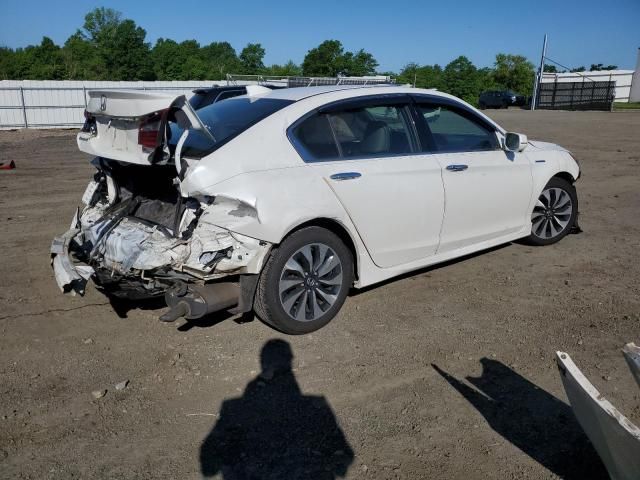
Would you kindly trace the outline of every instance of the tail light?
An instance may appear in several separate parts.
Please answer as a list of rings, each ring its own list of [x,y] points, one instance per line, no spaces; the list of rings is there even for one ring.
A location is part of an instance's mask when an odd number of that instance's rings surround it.
[[[93,134],[94,136],[96,133],[96,122],[95,117],[92,116],[89,112],[85,110],[84,112],[84,116],[85,120],[83,126],[81,130],[83,132],[89,132]]]
[[[138,144],[142,146],[143,148],[154,149],[159,145],[164,136],[162,130],[164,127],[166,117],[168,110],[162,110],[144,118],[140,123],[138,134]]]

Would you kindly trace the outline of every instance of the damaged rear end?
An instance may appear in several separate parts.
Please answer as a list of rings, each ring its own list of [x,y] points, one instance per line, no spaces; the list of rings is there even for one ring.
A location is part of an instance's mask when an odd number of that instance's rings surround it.
[[[92,161],[96,171],[84,194],[68,231],[54,240],[51,249],[52,263],[57,283],[63,292],[83,294],[86,282],[91,279],[102,292],[113,297],[136,299],[164,296],[171,309],[162,319],[173,320],[180,317],[197,318],[217,310],[226,309],[242,312],[250,311],[258,274],[272,244],[231,231],[223,226],[228,215],[257,216],[255,208],[236,199],[202,195],[195,197],[183,196],[179,183],[188,167],[188,162],[180,162],[180,150],[189,134],[215,141],[213,135],[201,121],[183,96],[127,91],[113,92],[93,91],[85,113],[86,121],[77,139],[80,150],[95,156]]]

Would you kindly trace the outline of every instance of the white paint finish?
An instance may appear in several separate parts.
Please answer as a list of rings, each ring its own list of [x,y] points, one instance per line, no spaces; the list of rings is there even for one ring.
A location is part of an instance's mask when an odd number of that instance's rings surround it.
[[[556,352],[557,361],[561,374],[562,383],[576,418],[594,446],[607,469],[612,480],[637,480],[640,476],[640,429],[621,413],[594,387],[573,362],[569,355],[563,352]]]
[[[440,167],[435,159],[428,155],[408,155],[385,158],[335,161],[312,164],[313,174],[321,176],[334,192],[355,226],[375,264],[383,268],[390,267],[429,257],[435,253],[438,246],[444,206],[444,194]],[[330,176],[344,172],[357,172],[361,177],[351,180],[333,180]]]
[[[417,220],[424,226],[424,237],[418,240],[398,235],[402,229],[415,236],[422,227],[410,224],[402,207],[421,182],[408,173],[418,165],[410,163],[421,156],[405,157],[407,163],[396,173],[391,158],[383,161],[361,160],[305,164],[284,136],[288,127],[306,113],[333,101],[366,95],[396,93],[426,94],[456,99],[440,92],[389,86],[339,89],[332,87],[280,90],[267,95],[279,98],[298,98],[297,102],[272,115],[204,159],[193,163],[181,185],[182,195],[223,195],[255,206],[260,221],[220,220],[220,224],[236,232],[278,244],[295,226],[317,218],[330,218],[345,226],[357,248],[359,275],[358,286],[369,285],[415,269],[441,262],[523,237],[531,233],[530,212],[543,187],[554,174],[565,171],[577,178],[579,169],[566,150],[553,144],[533,142],[522,153],[490,152],[491,158],[476,158],[471,171],[441,173],[462,176],[450,182],[452,207],[447,247],[430,256],[435,241],[432,237],[442,215],[434,206],[443,204],[437,200],[437,174],[428,169],[421,173],[431,189],[425,188],[413,204],[432,203],[434,208]],[[343,194],[360,183],[362,204],[356,204],[360,214],[349,216],[353,209],[348,204],[357,201],[356,194],[346,202],[328,186],[327,176],[344,171],[361,171],[367,166],[367,175],[339,186]],[[439,154],[423,157],[440,158],[439,167],[446,167],[446,161],[457,163],[468,154]],[[381,199],[386,197],[395,203],[391,212],[403,212],[388,225],[389,211],[381,207]],[[506,132],[482,113],[476,112],[499,130],[498,136]],[[368,231],[376,235],[373,249],[367,240]],[[384,186],[384,166],[388,166],[389,181]],[[321,175],[309,175],[314,169],[321,171]],[[396,246],[398,242],[409,251],[404,252]],[[378,257],[364,245],[382,254]],[[544,159],[546,163],[534,163],[536,159]],[[357,216],[364,220],[361,227]],[[370,162],[382,165],[374,168]]]
[[[140,117],[153,112],[168,108],[182,95],[159,92],[148,92],[132,90],[108,91],[110,90],[92,90],[88,92],[88,101],[86,110],[92,114],[110,117]]]
[[[496,150],[483,152],[443,154],[434,155],[441,166],[445,192],[445,209],[440,242],[439,253],[444,253],[519,231],[530,219],[531,211],[529,207],[532,197],[532,178],[530,161],[524,153]],[[467,169],[463,171],[448,171],[447,165],[467,164]]]
[[[185,95],[166,94],[154,92],[146,92],[125,90],[121,91],[94,90],[89,93],[89,102],[86,110],[95,117],[96,133],[80,131],[77,136],[77,143],[80,150],[88,154],[134,164],[148,165],[152,163],[152,156],[156,152],[152,149],[146,148],[138,143],[138,137],[141,119],[145,116],[170,108],[180,109],[184,123],[195,129],[208,132],[204,127],[186,99]],[[165,146],[166,153],[165,160],[169,155]]]
[[[344,227],[355,245],[358,269],[357,286],[366,286],[414,270],[527,236],[531,231],[530,213],[541,190],[552,176],[563,171],[577,177],[579,169],[567,151],[553,144],[531,141],[523,152],[496,151],[465,154],[411,155],[380,159],[305,164],[286,137],[287,127],[309,112],[332,101],[368,95],[395,93],[421,93],[453,99],[448,95],[432,91],[389,86],[383,87],[290,89],[271,92],[263,95],[276,98],[295,97],[297,101],[263,120],[201,160],[184,158],[189,167],[179,186],[182,195],[205,201],[209,197],[216,197],[216,202],[209,206],[200,228],[209,229],[213,237],[203,230],[198,236],[204,244],[192,250],[193,256],[173,261],[189,268],[197,268],[195,256],[209,248],[216,248],[236,240],[235,248],[253,250],[255,260],[245,264],[243,272],[257,273],[269,248],[301,224],[318,219],[329,219]],[[333,173],[356,171],[363,175],[357,180],[334,182],[328,179]],[[466,163],[471,167],[463,172],[448,172],[445,167],[451,163]],[[502,137],[505,130],[487,118]],[[442,230],[441,248],[437,249]],[[202,271],[201,278],[210,278]]]
[[[640,347],[635,345],[636,344],[632,342],[627,344],[623,348],[623,354],[631,371],[631,372],[640,388]]]

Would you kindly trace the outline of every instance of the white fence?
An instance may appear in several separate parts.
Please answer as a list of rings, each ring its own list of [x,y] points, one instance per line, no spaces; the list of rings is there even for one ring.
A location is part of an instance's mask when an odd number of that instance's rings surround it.
[[[570,72],[562,73],[544,73],[541,79],[542,83],[551,83],[556,82],[560,83],[569,82],[582,82],[586,83],[602,81],[616,81],[615,96],[614,102],[630,102],[630,93],[634,75],[634,70],[613,70],[611,71]]]
[[[154,82],[84,81],[22,81],[0,80],[0,129],[31,128],[70,128],[82,126],[84,119],[83,114],[88,97],[87,91],[93,89],[105,89],[109,90],[132,89],[176,92],[190,96],[193,89],[218,85],[226,85],[227,81],[158,81]]]

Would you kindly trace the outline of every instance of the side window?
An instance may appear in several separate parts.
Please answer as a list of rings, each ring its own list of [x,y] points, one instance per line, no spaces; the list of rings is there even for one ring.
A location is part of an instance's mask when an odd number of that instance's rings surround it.
[[[315,114],[306,119],[295,128],[292,133],[293,135],[292,139],[299,152],[306,161],[335,159],[339,157],[339,154],[329,122],[327,114]]]
[[[343,158],[366,157],[372,157],[410,153],[413,149],[408,125],[406,108],[401,105],[382,106],[360,107],[329,114],[330,121]]]
[[[445,106],[418,105],[418,110],[425,120],[426,125],[429,130],[437,152],[468,152],[494,150],[498,148],[497,138],[494,132],[478,122]]]

